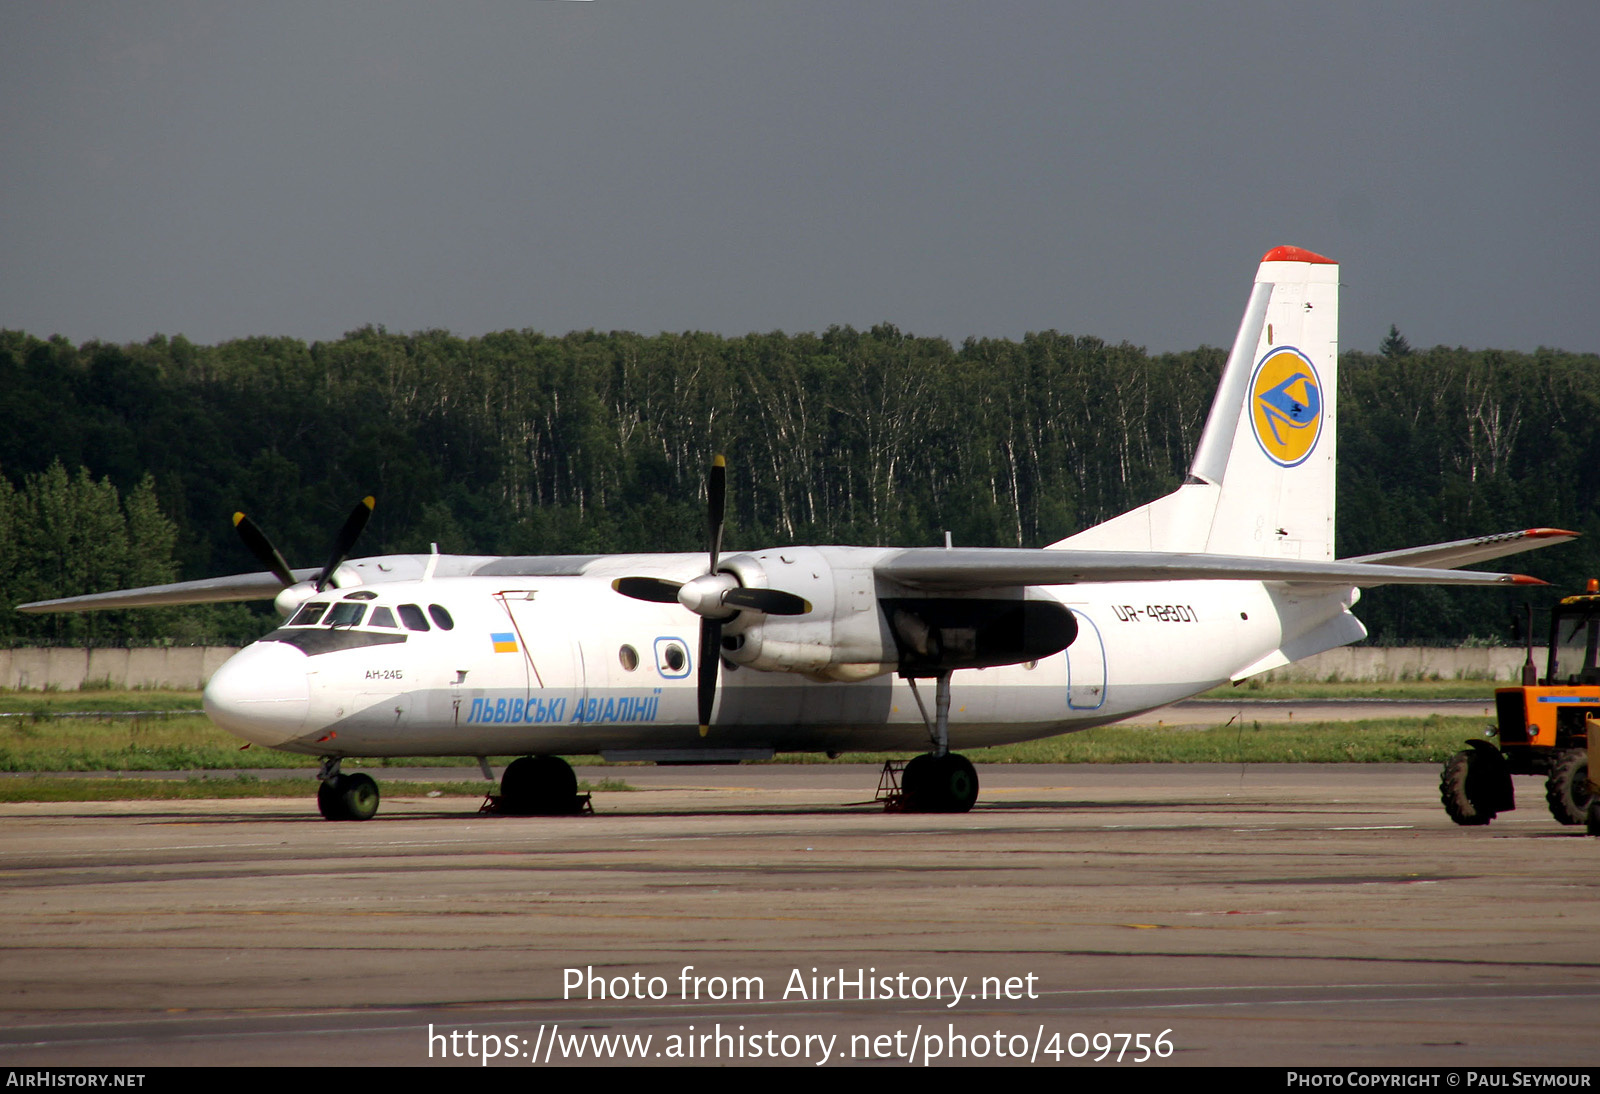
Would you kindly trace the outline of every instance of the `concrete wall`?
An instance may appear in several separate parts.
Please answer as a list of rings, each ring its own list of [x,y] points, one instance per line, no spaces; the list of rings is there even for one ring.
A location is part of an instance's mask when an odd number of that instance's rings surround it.
[[[1518,679],[1526,654],[1522,648],[1489,648],[1341,647],[1305,659],[1264,675],[1267,679],[1303,681],[1347,680],[1356,681],[1393,681],[1427,679],[1489,679],[1508,682]],[[1543,660],[1536,649],[1535,663],[1543,672]]]
[[[229,647],[177,647],[129,649],[76,649],[72,648],[0,649],[0,688],[75,690],[86,681],[108,681],[115,687],[199,688],[237,649]],[[1426,679],[1491,679],[1510,682],[1518,676],[1524,655],[1521,649],[1491,648],[1394,648],[1346,647],[1323,653],[1267,674],[1268,679],[1308,681],[1338,680],[1383,681]]]
[[[230,647],[175,647],[126,649],[30,648],[0,649],[0,688],[41,690],[48,687],[74,691],[86,681],[109,682],[114,687],[175,688],[201,688],[213,672],[237,650]]]

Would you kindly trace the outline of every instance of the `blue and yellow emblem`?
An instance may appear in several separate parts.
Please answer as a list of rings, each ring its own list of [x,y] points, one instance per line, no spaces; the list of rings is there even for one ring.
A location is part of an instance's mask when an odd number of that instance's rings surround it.
[[[518,646],[515,633],[490,633],[495,653],[518,653]]]
[[[1314,449],[1321,431],[1322,415],[1321,385],[1314,366],[1304,354],[1290,347],[1273,349],[1258,365],[1251,386],[1250,413],[1254,434],[1268,458],[1281,466],[1292,467],[1304,461]]]

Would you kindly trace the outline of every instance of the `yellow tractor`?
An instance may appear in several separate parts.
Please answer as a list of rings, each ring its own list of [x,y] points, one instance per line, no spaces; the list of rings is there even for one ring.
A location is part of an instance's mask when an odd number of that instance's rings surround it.
[[[1591,721],[1600,717],[1600,584],[1591,579],[1587,593],[1563,598],[1552,610],[1544,676],[1539,676],[1534,662],[1530,608],[1527,632],[1528,645],[1521,686],[1495,689],[1498,745],[1488,740],[1468,740],[1469,747],[1446,760],[1441,778],[1441,801],[1452,820],[1461,825],[1487,825],[1497,814],[1515,809],[1511,774],[1545,774],[1545,796],[1553,817],[1565,825],[1587,824],[1590,835],[1600,835],[1600,807],[1590,819],[1590,803],[1596,797],[1588,776],[1587,743]]]

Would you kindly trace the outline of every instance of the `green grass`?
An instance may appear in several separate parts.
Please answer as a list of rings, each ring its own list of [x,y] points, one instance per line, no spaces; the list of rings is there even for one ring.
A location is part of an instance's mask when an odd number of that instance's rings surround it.
[[[86,688],[73,691],[49,691],[0,689],[0,713],[48,714],[75,711],[199,711],[201,707],[200,691],[164,689],[114,689]]]
[[[114,770],[118,771],[317,767],[318,759],[260,748],[241,749],[241,742],[213,725],[203,714],[150,718],[0,718],[0,772]]]
[[[1434,716],[1420,719],[1392,719],[1294,724],[1252,722],[1201,729],[1178,730],[1141,726],[1109,726],[1068,735],[992,749],[977,749],[966,753],[974,762],[1007,763],[1221,763],[1440,762],[1461,749],[1467,738],[1482,738],[1486,722],[1482,717]]]
[[[1213,700],[1264,699],[1403,699],[1416,700],[1439,699],[1492,699],[1496,688],[1514,686],[1513,681],[1475,680],[1434,680],[1375,682],[1350,681],[1265,681],[1253,680],[1238,686],[1222,686],[1203,693],[1198,698]]]
[[[1484,717],[1424,717],[1346,722],[1268,723],[1251,722],[1200,729],[1112,726],[1020,744],[968,751],[974,762],[1005,763],[1234,762],[1438,762],[1459,749],[1462,739],[1483,735]],[[0,726],[0,772],[197,770],[222,771],[255,768],[315,769],[319,759],[260,748],[241,749],[236,740],[198,716],[163,719],[84,719],[17,722]],[[427,766],[476,767],[475,757],[425,757]],[[836,762],[878,762],[891,756],[874,753],[847,753]],[[418,759],[404,758],[370,762],[374,768],[414,766]],[[772,762],[830,762],[819,755],[784,756]],[[577,765],[603,765],[598,757],[569,757]]]

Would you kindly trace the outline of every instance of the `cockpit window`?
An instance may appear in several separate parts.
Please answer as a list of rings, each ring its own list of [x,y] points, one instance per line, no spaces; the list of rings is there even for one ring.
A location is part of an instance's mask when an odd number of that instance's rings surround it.
[[[434,623],[442,630],[453,630],[453,619],[443,606],[436,604],[430,604],[428,611]]]
[[[335,605],[328,614],[325,621],[328,626],[358,626],[366,610],[366,604],[358,602],[342,602]]]
[[[377,627],[394,628],[398,627],[393,614],[389,607],[375,607],[369,622],[369,626]]]
[[[411,630],[427,632],[431,629],[420,607],[415,604],[404,604],[397,607],[400,617],[406,627]]]
[[[305,604],[285,626],[311,626],[317,623],[328,606],[326,602],[316,602]]]

